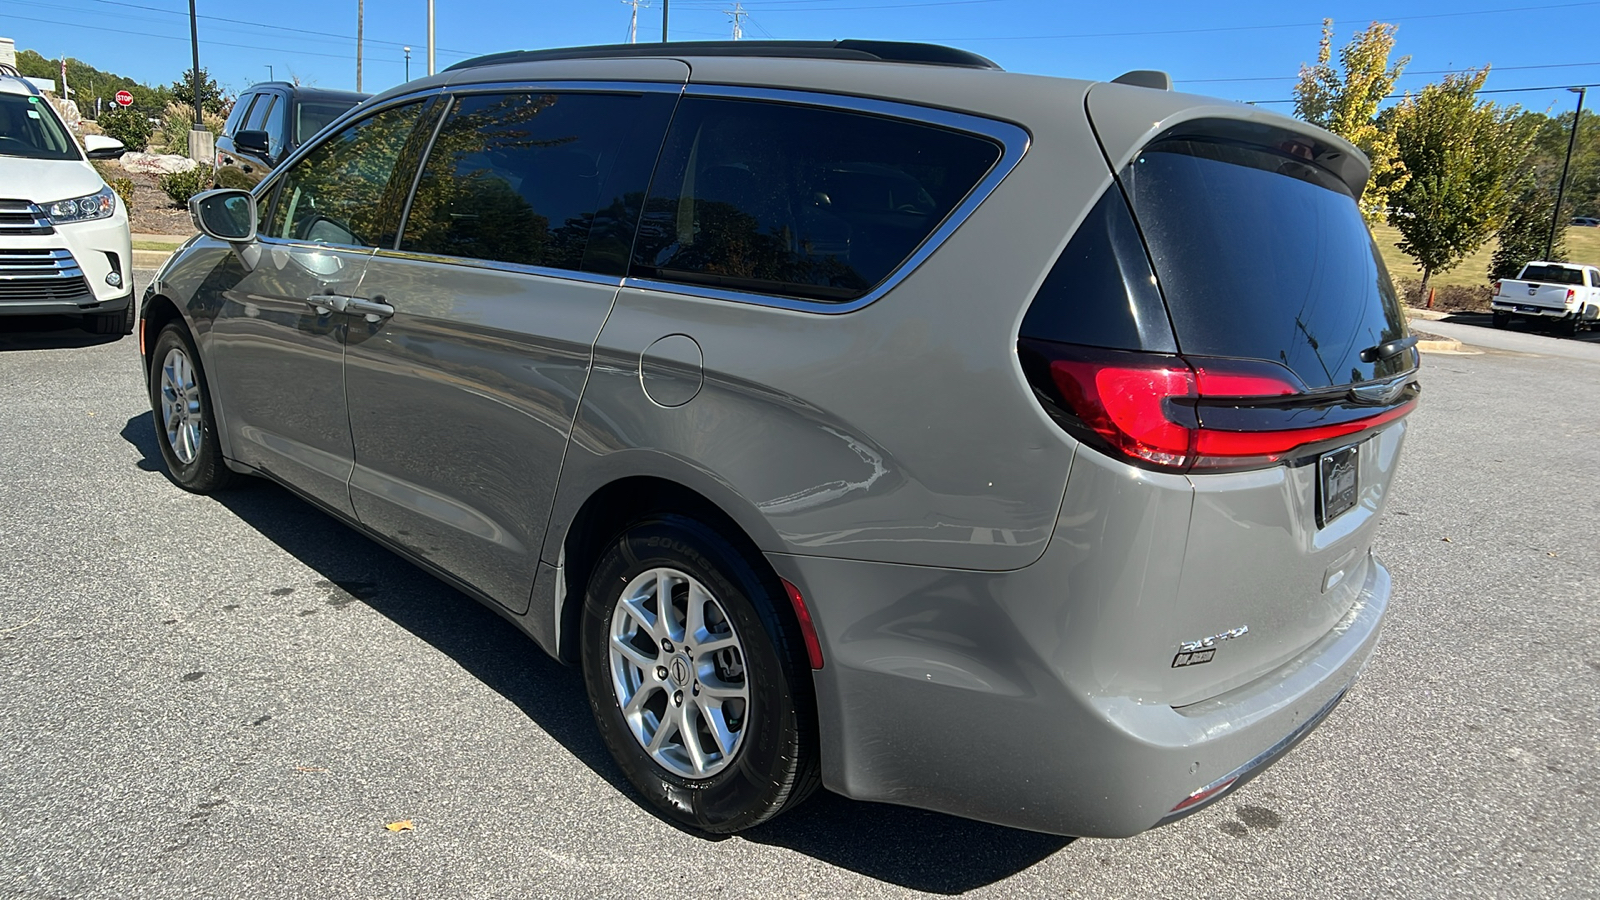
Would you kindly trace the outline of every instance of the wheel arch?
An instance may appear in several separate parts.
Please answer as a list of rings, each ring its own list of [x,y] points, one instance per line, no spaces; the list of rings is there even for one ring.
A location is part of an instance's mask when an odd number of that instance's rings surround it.
[[[162,329],[175,320],[183,323],[185,328],[189,330],[192,340],[194,331],[175,302],[163,294],[155,293],[144,300],[138,326],[139,347],[144,364],[143,366],[148,389],[153,361],[152,356],[156,339]]]
[[[782,546],[777,535],[756,508],[728,490],[704,490],[704,485],[689,486],[684,481],[661,473],[619,476],[591,490],[571,514],[552,521],[551,533],[545,544],[547,559],[553,556],[558,579],[549,615],[555,628],[555,653],[564,663],[577,663],[579,656],[578,628],[588,581],[596,561],[611,541],[629,525],[653,514],[674,513],[688,516],[712,528],[749,556],[763,578],[769,578],[781,597],[781,579],[764,557],[763,549]],[[795,616],[788,603],[775,603],[780,615]]]

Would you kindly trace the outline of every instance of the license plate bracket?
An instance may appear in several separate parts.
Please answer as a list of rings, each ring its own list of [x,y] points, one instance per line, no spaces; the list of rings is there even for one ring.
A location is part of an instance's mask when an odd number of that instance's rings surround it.
[[[1359,444],[1345,447],[1322,455],[1318,463],[1318,512],[1319,526],[1324,526],[1354,507],[1359,493]]]

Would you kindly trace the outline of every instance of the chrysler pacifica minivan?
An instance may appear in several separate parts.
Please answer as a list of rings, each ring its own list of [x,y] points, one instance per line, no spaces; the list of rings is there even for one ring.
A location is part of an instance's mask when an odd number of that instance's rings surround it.
[[[191,203],[201,235],[169,261],[144,297],[141,338],[164,463],[179,487],[209,493],[246,474],[272,479],[510,619],[546,652],[582,668],[595,721],[619,767],[660,815],[713,833],[745,829],[799,803],[815,788],[1057,834],[1125,836],[1174,820],[1226,795],[1290,749],[1337,706],[1372,653],[1392,588],[1372,545],[1417,395],[1418,354],[1358,206],[1369,164],[1348,142],[1261,109],[1176,92],[1153,71],[1101,83],[1005,73],[981,56],[930,45],[847,42],[636,45],[497,54],[388,91],[335,122],[252,191],[213,190]]]

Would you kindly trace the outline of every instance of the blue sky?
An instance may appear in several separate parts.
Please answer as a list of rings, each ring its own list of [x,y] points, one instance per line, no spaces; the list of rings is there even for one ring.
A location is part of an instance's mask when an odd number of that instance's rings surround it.
[[[1399,25],[1397,53],[1414,57],[1400,88],[1419,87],[1446,72],[1493,63],[1489,89],[1558,86],[1556,91],[1496,94],[1489,98],[1537,110],[1569,110],[1574,98],[1559,86],[1600,83],[1600,1],[1476,0],[1461,5],[1433,0],[1339,0],[1322,4],[1148,0],[1131,7],[1116,3],[1063,3],[1058,0],[743,0],[746,38],[825,39],[848,37],[941,42],[982,53],[1012,71],[1105,79],[1136,67],[1171,71],[1180,89],[1249,101],[1288,99],[1298,66],[1315,58],[1321,17],[1334,18],[1338,45],[1374,19]],[[231,92],[274,76],[330,88],[355,88],[356,0],[283,0],[251,4],[198,0],[202,64]],[[187,3],[181,0],[0,0],[0,34],[48,56],[66,54],[149,83],[171,82],[187,67],[189,58]],[[435,0],[439,68],[472,55],[503,50],[618,42],[626,38],[630,7],[618,0],[569,0],[559,3],[503,0]],[[403,45],[411,45],[411,76],[426,74],[425,0],[366,0],[364,88],[371,93],[404,81]],[[730,1],[671,0],[670,36],[677,41],[731,37]],[[661,0],[640,11],[640,38],[660,38]]]

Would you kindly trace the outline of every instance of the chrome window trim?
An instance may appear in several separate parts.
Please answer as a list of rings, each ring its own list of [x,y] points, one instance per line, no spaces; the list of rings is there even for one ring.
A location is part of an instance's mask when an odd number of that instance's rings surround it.
[[[934,231],[897,267],[870,291],[855,300],[835,302],[715,288],[649,278],[624,278],[622,286],[702,298],[832,315],[854,312],[880,299],[906,279],[942,245],[992,193],[1023,158],[1031,144],[1031,134],[1015,123],[902,102],[810,91],[708,84],[689,84],[684,93],[684,98],[699,97],[753,100],[833,109],[881,116],[969,133],[994,140],[1002,146],[1001,157]]]
[[[505,273],[526,275],[586,283],[618,288],[624,283],[621,277],[595,274],[574,270],[507,262],[383,248],[376,252],[375,257],[416,262],[457,266]]]

